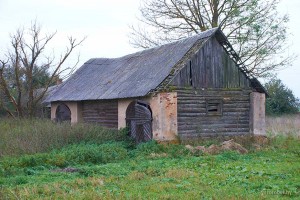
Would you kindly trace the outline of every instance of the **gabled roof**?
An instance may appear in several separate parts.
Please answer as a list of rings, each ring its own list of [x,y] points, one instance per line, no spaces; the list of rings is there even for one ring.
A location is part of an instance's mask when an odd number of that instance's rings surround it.
[[[99,100],[100,99],[112,99],[136,97],[144,96],[158,87],[170,73],[172,69],[189,51],[196,44],[203,43],[209,38],[218,33],[218,40],[223,41],[228,41],[224,35],[218,28],[214,28],[189,38],[178,41],[124,56],[119,58],[98,58],[90,59],[71,76],[68,80],[63,83],[45,100],[46,102],[61,101]]]

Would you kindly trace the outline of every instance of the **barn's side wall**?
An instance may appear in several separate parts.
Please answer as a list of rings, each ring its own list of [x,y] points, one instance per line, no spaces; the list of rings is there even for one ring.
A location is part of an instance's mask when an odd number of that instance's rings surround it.
[[[258,120],[257,114],[262,112],[257,108],[250,110],[250,95],[252,91],[249,80],[219,43],[216,38],[212,37],[193,55],[186,59],[183,67],[174,76],[170,84],[177,93],[178,100],[177,104],[178,122],[178,136],[182,139],[186,139],[202,137],[234,136],[247,135],[251,135],[250,126],[251,121],[250,119],[251,115]],[[218,109],[217,114],[208,110]],[[257,127],[258,123],[254,121],[253,127]],[[260,120],[265,117],[262,114]],[[254,106],[258,105],[256,100]]]
[[[248,135],[250,129],[249,125],[250,109],[250,90],[244,90],[238,89],[234,90],[216,89],[203,90],[199,89],[184,88],[177,90],[178,120],[178,134],[181,139],[188,139],[206,137],[231,136]],[[221,102],[222,110],[220,115],[209,115],[207,111],[207,102]]]
[[[256,92],[252,92],[250,96],[250,132],[254,134],[255,135],[266,135],[265,124],[265,94]]]
[[[72,124],[80,122],[83,122],[82,111],[82,103],[80,102],[52,102],[51,105],[51,119],[54,120],[55,120],[56,116],[56,110],[59,104],[63,103],[64,104],[69,107],[69,108],[71,112],[71,122]]]
[[[163,141],[168,140],[177,140],[177,92],[166,92],[164,93],[159,93],[155,96],[139,98],[139,100],[142,100],[146,102],[150,105],[152,112],[152,119],[153,117],[152,125],[153,139]],[[126,110],[128,106],[134,99],[119,99],[118,104],[118,129],[126,127]]]
[[[117,129],[118,127],[118,101],[116,100],[100,100],[96,101],[83,101],[82,106],[82,113],[83,121],[85,122],[89,122],[96,123],[102,126],[109,128]]]

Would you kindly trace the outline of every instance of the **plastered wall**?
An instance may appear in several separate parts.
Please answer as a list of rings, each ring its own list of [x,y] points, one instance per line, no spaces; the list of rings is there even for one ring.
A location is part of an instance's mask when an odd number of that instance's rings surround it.
[[[264,93],[252,92],[250,95],[250,132],[256,135],[266,135],[265,124],[265,95]]]
[[[51,119],[54,120],[55,120],[56,116],[56,110],[59,104],[62,103],[68,106],[71,112],[71,122],[72,124],[80,122],[83,122],[82,113],[82,103],[80,102],[52,102],[51,105]]]
[[[167,92],[165,93],[160,93],[154,96],[140,98],[138,99],[149,103],[152,111],[152,119],[153,117],[152,125],[153,139],[162,141],[173,140],[177,140],[177,92]],[[126,127],[126,110],[128,106],[132,101],[137,98],[133,98],[131,99],[122,99],[118,100],[118,129]],[[61,102],[68,106],[71,112],[71,122],[72,124],[80,122],[83,122],[82,111],[82,102]],[[60,102],[53,102],[51,105],[51,119],[53,120],[55,119],[56,109]]]
[[[139,99],[148,102],[151,108],[152,112],[152,116],[153,120],[152,123],[153,139],[162,141],[169,140],[177,140],[177,92],[168,92],[164,93],[160,93],[154,96],[142,98]],[[134,99],[120,99],[118,102],[118,129],[126,127],[126,110],[128,106]]]

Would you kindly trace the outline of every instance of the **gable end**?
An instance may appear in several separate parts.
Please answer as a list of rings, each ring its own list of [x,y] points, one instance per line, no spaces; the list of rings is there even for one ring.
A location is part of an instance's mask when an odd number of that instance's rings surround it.
[[[214,36],[202,41],[198,42],[182,60],[174,67],[173,72],[160,86],[160,88],[167,88],[167,86],[185,87],[204,88],[244,88],[248,89],[251,87],[250,80],[246,73],[239,67],[226,50],[220,43],[215,36]]]

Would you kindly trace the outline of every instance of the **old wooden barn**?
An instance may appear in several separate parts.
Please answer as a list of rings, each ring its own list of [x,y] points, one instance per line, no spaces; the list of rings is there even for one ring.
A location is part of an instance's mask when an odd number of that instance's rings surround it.
[[[129,127],[129,134],[139,142],[151,139],[164,140],[188,139],[201,137],[236,136],[254,134],[264,134],[265,110],[265,91],[257,79],[250,75],[220,29],[215,28],[189,38],[118,58],[98,58],[90,59],[80,68],[51,95],[45,100],[51,103],[51,118],[58,120],[69,120],[73,123],[82,122],[95,122],[102,126],[116,129],[125,127]]]

